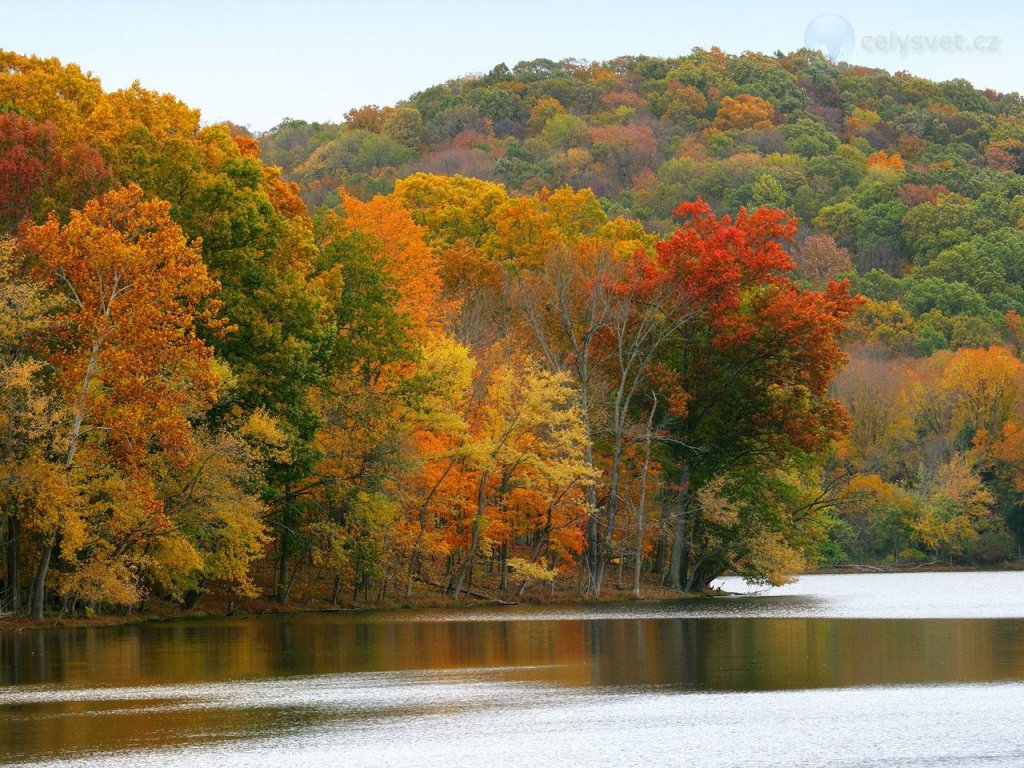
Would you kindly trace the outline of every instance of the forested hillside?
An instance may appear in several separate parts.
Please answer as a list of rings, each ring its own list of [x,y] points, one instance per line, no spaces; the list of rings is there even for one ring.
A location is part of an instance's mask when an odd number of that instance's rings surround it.
[[[776,583],[821,561],[934,559],[995,562],[1016,556],[1024,527],[1024,363],[1024,221],[1018,158],[1024,139],[1020,98],[831,64],[807,50],[779,58],[700,51],[681,59],[625,59],[603,65],[533,62],[432,88],[393,108],[353,110],[338,126],[287,121],[258,140],[233,124],[203,125],[196,109],[138,85],[110,93],[79,67],[0,52],[0,611],[70,612],[138,605],[151,596],[193,607],[208,591],[332,605],[402,600],[419,595],[606,593],[614,587],[702,589],[725,570]]]
[[[532,61],[431,87],[395,107],[367,107],[350,111],[339,124],[311,124],[289,119],[259,138],[265,157],[299,185],[309,205],[336,204],[339,185],[361,198],[392,191],[396,179],[415,171],[468,176],[501,183],[513,193],[529,194],[566,185],[593,190],[608,215],[634,217],[655,233],[672,229],[672,213],[680,201],[701,198],[720,214],[755,207],[791,208],[805,234],[829,235],[835,242],[815,238],[808,247],[808,279],[819,281],[855,267],[864,277],[855,287],[875,302],[858,336],[899,353],[926,355],[939,348],[986,345],[998,339],[1007,310],[1024,314],[1024,271],[1015,256],[1024,246],[1019,229],[1024,183],[1018,173],[1024,144],[1021,96],[977,90],[964,80],[937,83],[913,76],[832,63],[816,53],[729,56],[713,49],[674,59],[631,57],[603,63]]]

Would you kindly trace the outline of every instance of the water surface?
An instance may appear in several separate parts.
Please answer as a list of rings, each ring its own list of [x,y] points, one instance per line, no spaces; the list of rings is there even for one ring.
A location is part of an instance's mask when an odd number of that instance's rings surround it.
[[[693,601],[308,615],[154,623],[126,626],[0,632],[0,763],[60,765],[376,766],[381,765],[554,765],[585,760],[593,765],[795,766],[846,765],[1024,765],[1024,573],[805,576],[794,585],[745,596]],[[742,582],[729,581],[727,590],[747,591]]]

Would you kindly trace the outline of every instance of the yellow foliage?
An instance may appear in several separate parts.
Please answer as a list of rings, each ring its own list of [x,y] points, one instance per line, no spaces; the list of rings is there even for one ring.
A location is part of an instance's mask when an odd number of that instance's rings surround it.
[[[429,429],[449,435],[464,435],[468,428],[465,416],[465,408],[471,387],[476,364],[468,349],[448,335],[436,335],[426,340],[414,374],[429,383],[429,389],[416,403],[414,417],[417,429]]]
[[[289,444],[289,437],[281,428],[277,420],[264,409],[260,408],[250,413],[245,422],[238,431],[239,436],[243,438],[250,447],[253,459],[257,461],[267,461],[285,464],[290,461]]]
[[[85,73],[75,64],[64,65],[55,58],[43,59],[33,56],[22,56],[12,52],[0,50],[0,103],[12,103],[19,112],[37,122],[52,121],[66,139],[83,138],[85,120],[103,97],[99,79]]]
[[[724,527],[731,527],[739,521],[740,504],[728,498],[724,492],[727,477],[719,476],[704,484],[697,492],[697,501],[703,519],[714,525]]]
[[[135,574],[122,562],[108,562],[101,560],[94,560],[63,576],[58,587],[62,596],[76,598],[85,602],[107,605],[130,605],[138,601],[140,597]]]
[[[549,482],[563,485],[578,478],[591,478],[593,471],[584,461],[584,446],[587,440],[575,392],[569,374],[548,372],[533,360],[522,358],[501,366],[492,374],[486,394],[475,420],[473,440],[467,445],[466,458],[470,465],[482,470],[521,473],[528,484],[537,481],[529,478],[535,474]]]
[[[549,568],[542,562],[532,562],[518,557],[508,558],[506,565],[512,573],[518,577],[528,581],[541,581],[549,584],[557,575],[557,570]]]
[[[973,465],[965,455],[957,454],[938,470],[935,476],[923,489],[925,495],[920,517],[915,521],[914,530],[917,538],[925,548],[935,551],[943,549],[960,552],[966,543],[977,536],[979,530],[989,519],[995,498],[987,488]]]
[[[460,176],[442,176],[423,173],[417,173],[396,182],[394,193],[410,213],[415,222],[426,227],[429,241],[451,245],[463,239],[478,246],[489,229],[489,222],[494,211],[508,200],[508,195],[503,185]]]
[[[803,572],[806,567],[806,562],[802,554],[791,546],[780,532],[759,532],[750,539],[747,545],[749,549],[746,559],[752,569],[761,574],[764,581],[775,586],[783,585],[793,581],[794,575]]]
[[[264,521],[266,506],[259,496],[263,468],[267,462],[289,459],[287,438],[274,419],[261,409],[250,415],[237,432],[226,431],[213,436],[204,431],[197,433],[195,459],[183,468],[167,461],[157,467],[158,492],[163,501],[161,516],[166,521],[154,537],[159,546],[150,552],[146,561],[148,574],[158,583],[178,596],[193,583],[199,574],[231,583],[240,594],[255,594],[248,567],[262,552],[268,538]]]
[[[740,94],[736,97],[724,96],[721,100],[719,108],[714,121],[714,127],[722,130],[739,129],[759,129],[771,127],[774,120],[774,108],[771,103],[759,97],[748,94]]]
[[[203,573],[205,564],[203,558],[190,541],[179,533],[158,538],[145,558],[147,574],[154,584],[160,587],[176,600],[181,600],[187,591],[196,587],[198,581],[197,577]]]
[[[160,142],[173,138],[193,137],[199,129],[199,110],[190,108],[175,97],[142,88],[137,80],[129,88],[104,94],[86,121],[86,128],[92,140],[99,146],[113,150],[128,131],[135,127],[143,127]]]
[[[912,493],[886,481],[875,473],[855,476],[846,486],[844,505],[850,509],[859,509],[863,511],[868,521],[874,524],[898,520],[909,526],[913,525],[913,521],[918,517],[918,501]]]

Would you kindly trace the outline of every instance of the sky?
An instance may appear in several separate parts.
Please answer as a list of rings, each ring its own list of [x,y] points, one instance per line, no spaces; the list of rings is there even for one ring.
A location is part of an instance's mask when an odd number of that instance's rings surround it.
[[[73,62],[100,78],[108,91],[127,86],[137,79],[147,88],[170,92],[201,111],[205,122],[230,120],[258,132],[272,127],[285,118],[338,122],[348,109],[366,104],[391,105],[419,90],[450,79],[533,58],[603,60],[625,55],[675,56],[716,45],[729,53],[791,51],[804,46],[808,26],[820,16],[832,16],[812,27],[811,39],[835,45],[842,60],[942,80],[962,77],[983,88],[1024,92],[1024,7],[1014,2],[951,2],[936,0],[913,7],[878,1],[821,3],[801,0],[705,2],[655,0],[517,1],[410,0],[204,0],[0,0],[0,48]]]

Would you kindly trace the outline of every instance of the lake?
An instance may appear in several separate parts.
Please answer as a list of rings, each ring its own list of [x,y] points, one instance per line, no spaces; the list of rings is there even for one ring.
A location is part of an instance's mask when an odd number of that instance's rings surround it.
[[[298,615],[160,622],[121,626],[0,632],[0,764],[77,766],[447,766],[657,765],[666,766],[1023,766],[1024,748],[1024,572],[808,575],[792,585],[735,597],[682,601]],[[745,592],[743,581],[725,580],[726,590]]]

